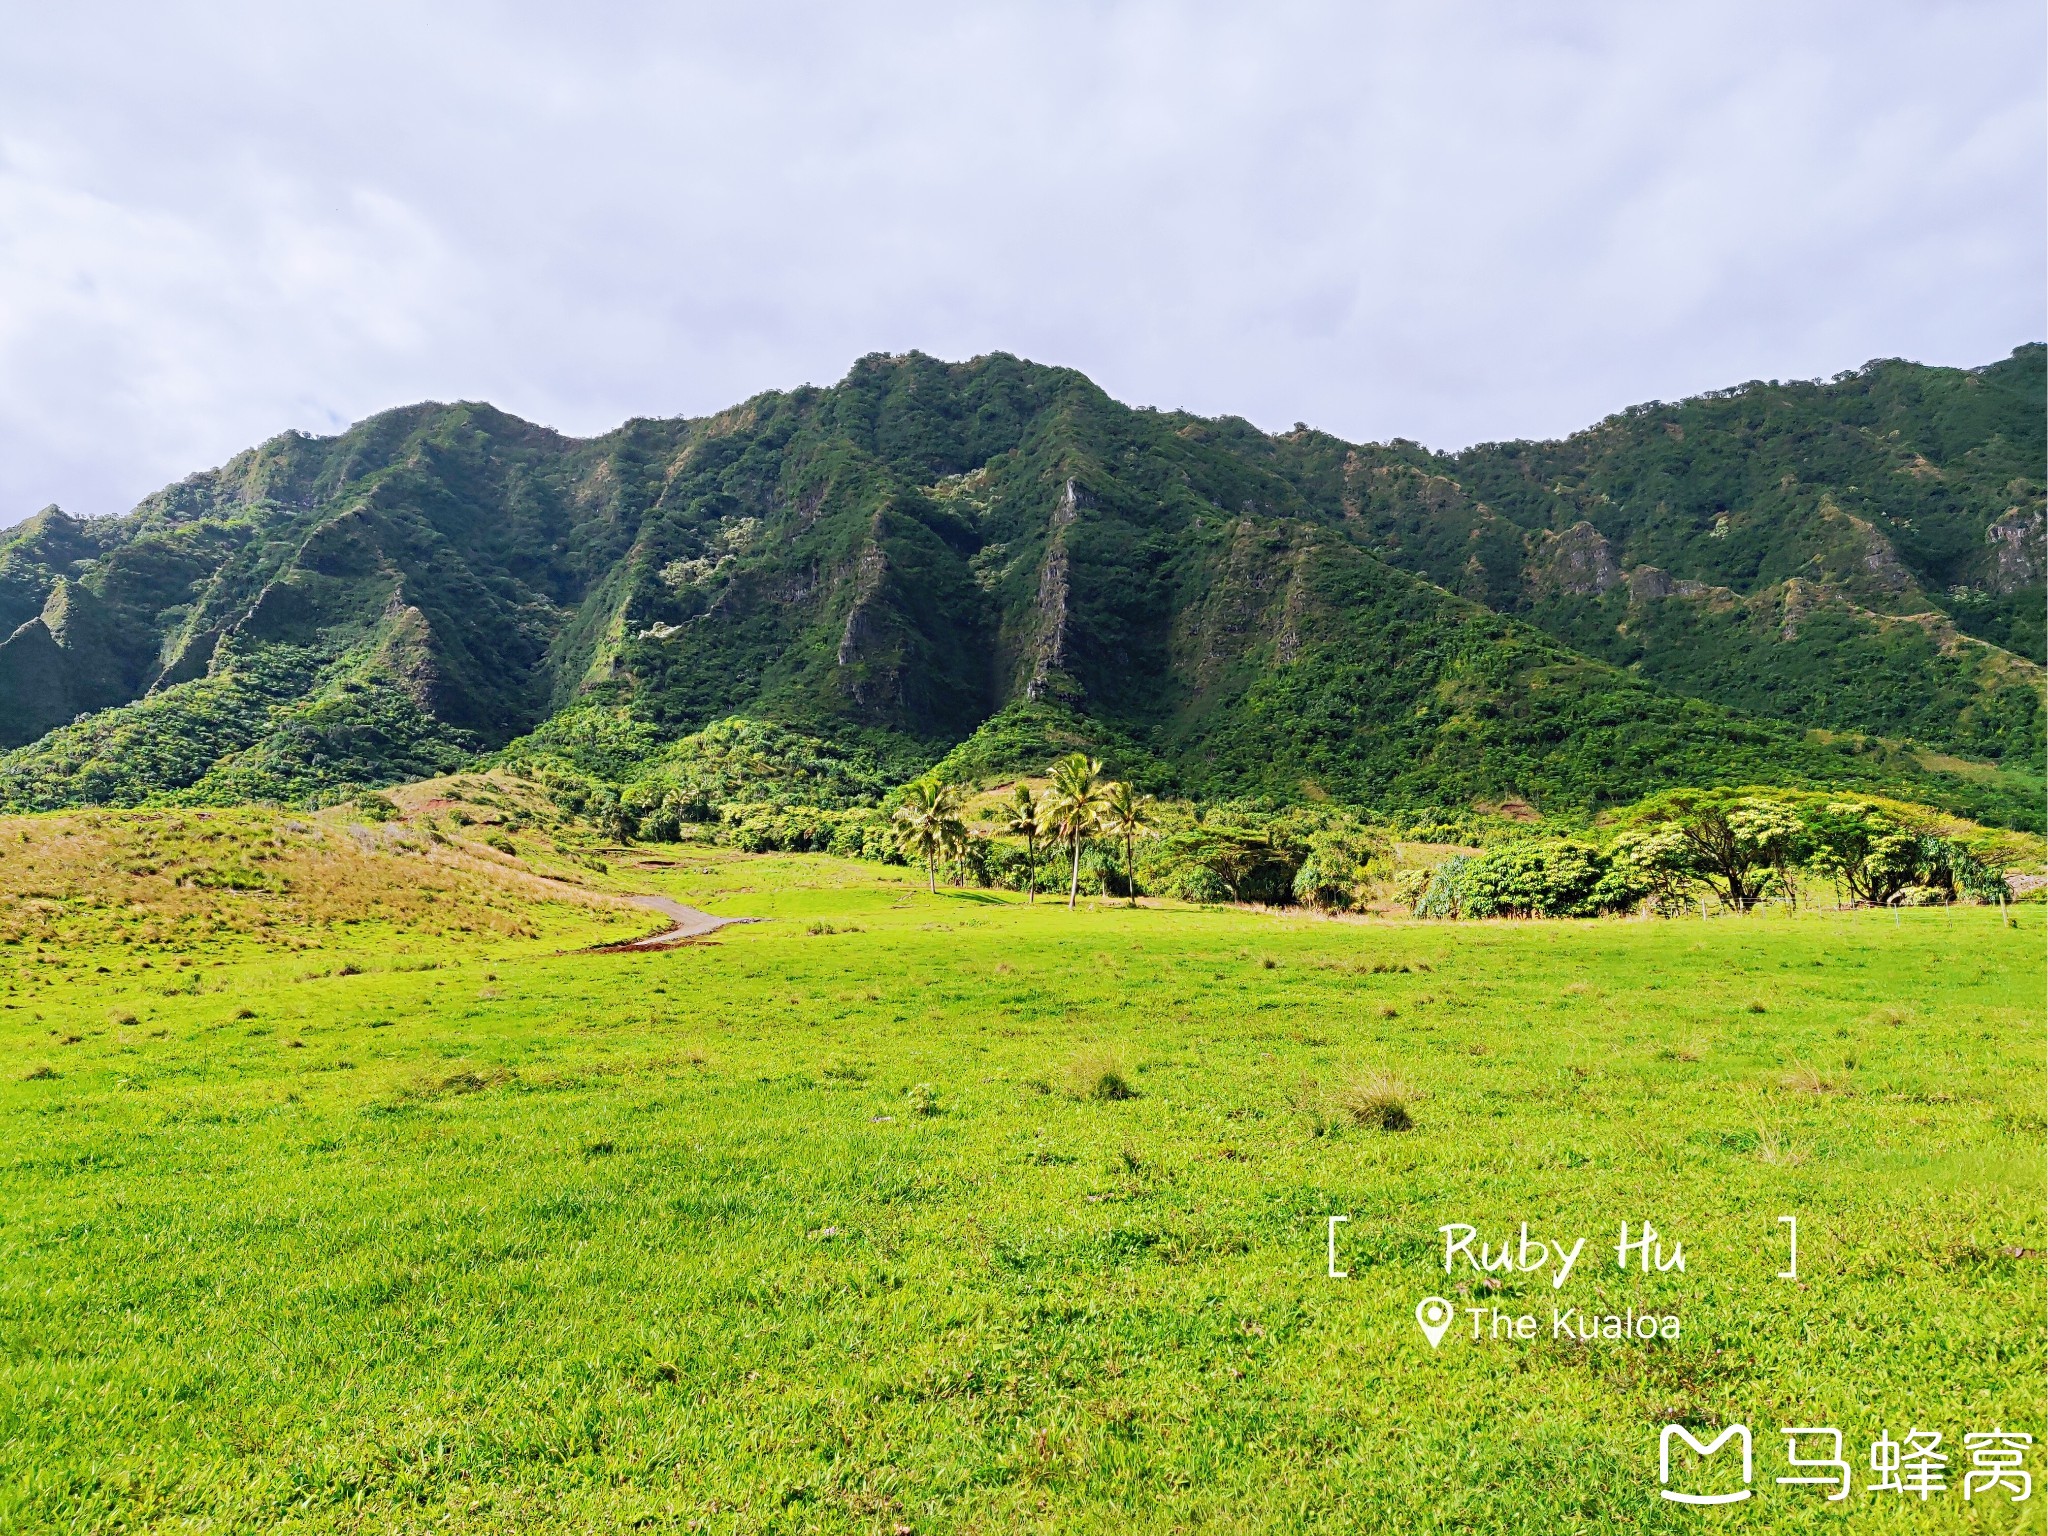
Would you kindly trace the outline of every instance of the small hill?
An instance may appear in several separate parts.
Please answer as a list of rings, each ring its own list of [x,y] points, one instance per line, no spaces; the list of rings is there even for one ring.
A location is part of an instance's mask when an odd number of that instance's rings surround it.
[[[159,951],[189,958],[217,939],[249,935],[285,951],[402,935],[461,943],[537,940],[557,945],[586,945],[645,933],[651,918],[588,877],[590,856],[561,841],[563,831],[583,842],[586,833],[528,785],[473,776],[461,782],[467,794],[495,808],[450,818],[449,780],[407,787],[395,802],[382,799],[306,815],[260,808],[97,810],[0,819],[0,945],[20,946],[20,955],[121,942],[139,965]],[[58,980],[44,959],[20,974],[31,991]],[[515,822],[517,842],[482,822]]]

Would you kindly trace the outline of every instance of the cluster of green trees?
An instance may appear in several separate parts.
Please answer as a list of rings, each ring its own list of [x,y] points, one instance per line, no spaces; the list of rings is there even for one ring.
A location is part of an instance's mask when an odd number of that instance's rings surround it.
[[[1041,793],[1019,782],[1006,808],[1000,831],[1023,840],[1025,856],[1021,867],[1027,899],[1036,900],[1042,845],[1063,847],[1069,856],[1068,905],[1074,907],[1080,890],[1084,846],[1102,836],[1122,845],[1124,895],[1136,899],[1135,852],[1138,841],[1153,835],[1155,801],[1125,782],[1107,779],[1101,762],[1077,751],[1051,765],[1049,786]],[[938,864],[950,860],[975,869],[984,884],[993,872],[987,835],[970,829],[962,815],[963,795],[959,786],[928,774],[907,785],[893,814],[899,850],[925,864],[930,887],[935,890]]]
[[[1473,856],[1456,856],[1405,876],[1404,893],[1418,915],[1437,917],[1590,916],[1652,907],[1668,913],[1711,895],[1725,908],[1746,912],[1767,899],[1797,903],[1813,881],[1831,883],[1839,900],[1879,905],[2006,899],[1997,853],[1940,831],[1916,808],[1874,800],[1749,789],[1684,789],[1653,796],[1631,809],[1604,843],[1585,837],[1541,836],[1518,840]]]
[[[1049,767],[1042,790],[1018,780],[993,814],[969,814],[984,778],[944,764],[893,789],[874,756],[780,726],[735,718],[663,747],[623,710],[570,710],[499,755],[498,764],[546,787],[560,808],[613,838],[667,841],[690,835],[752,852],[815,852],[925,868],[928,880],[1037,893],[1065,885],[1070,907],[1082,893],[1347,910],[1392,898],[1432,917],[1571,916],[1684,908],[1706,897],[1738,912],[1831,884],[1842,901],[1889,904],[2003,896],[2002,867],[2034,849],[2029,834],[1988,831],[1909,803],[1839,792],[1755,788],[1666,791],[1592,820],[1534,822],[1472,810],[1374,814],[1326,801],[1154,799],[1083,751],[1067,752]]]
[[[712,826],[725,841],[752,851],[826,851],[873,858],[884,843],[876,810],[891,782],[871,754],[767,722],[730,718],[665,746],[658,730],[617,707],[582,706],[562,712],[492,757],[491,764],[545,786],[559,805],[619,839],[676,840],[687,826]]]
[[[1019,781],[986,828],[969,824],[967,787],[931,773],[904,787],[891,814],[889,855],[924,865],[933,889],[943,870],[957,883],[1019,890],[1033,900],[1041,887],[1065,883],[1070,908],[1084,892],[1135,898],[1142,894],[1195,902],[1234,902],[1340,911],[1363,905],[1394,871],[1396,839],[1437,840],[1494,836],[1505,823],[1484,816],[1398,817],[1376,822],[1349,808],[1249,802],[1161,801],[1105,774],[1101,762],[1074,752],[1050,766],[1042,792]],[[858,853],[854,838],[843,835],[828,851]]]

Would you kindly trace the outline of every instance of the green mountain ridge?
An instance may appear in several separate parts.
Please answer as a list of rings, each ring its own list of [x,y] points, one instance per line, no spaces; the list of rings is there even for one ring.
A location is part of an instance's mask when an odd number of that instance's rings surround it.
[[[480,404],[420,405],[380,414],[330,439],[289,433],[156,494],[122,518],[79,520],[47,508],[0,543],[0,799],[13,806],[316,797],[447,770],[577,704],[622,705],[665,741],[743,715],[856,745],[905,775],[942,758],[993,766],[1051,743],[1104,742],[1165,787],[1424,806],[1512,798],[1589,810],[1681,780],[1859,786],[1918,797],[1994,821],[2037,823],[2042,762],[2042,346],[1981,370],[1880,363],[1823,385],[1764,385],[1627,412],[1562,443],[1486,445],[1455,456],[1121,406],[1077,373],[998,355],[950,365],[919,355],[863,358],[838,386],[766,394],[710,418],[633,421],[599,438],[573,440]]]

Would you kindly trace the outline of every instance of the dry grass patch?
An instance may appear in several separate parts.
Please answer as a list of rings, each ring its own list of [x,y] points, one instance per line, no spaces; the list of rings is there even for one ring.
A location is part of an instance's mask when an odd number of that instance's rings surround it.
[[[1119,1102],[1138,1098],[1138,1093],[1130,1083],[1128,1071],[1117,1058],[1108,1054],[1090,1054],[1076,1059],[1069,1067],[1066,1074],[1068,1091],[1076,1099],[1095,1102]]]
[[[1415,1090],[1398,1076],[1386,1071],[1377,1071],[1361,1077],[1342,1087],[1333,1096],[1333,1104],[1353,1125],[1391,1132],[1407,1131],[1414,1123],[1410,1107],[1416,1098]]]
[[[1760,1126],[1757,1132],[1757,1143],[1755,1154],[1759,1160],[1769,1165],[1785,1167],[1799,1166],[1806,1161],[1805,1153],[1795,1148],[1789,1141],[1774,1130]]]
[[[497,1068],[485,1073],[463,1071],[437,1079],[424,1079],[412,1089],[408,1096],[419,1099],[429,1099],[445,1095],[457,1096],[475,1093],[512,1081],[518,1075],[508,1068]]]
[[[1789,1092],[1812,1094],[1824,1094],[1843,1091],[1839,1085],[1825,1076],[1815,1067],[1805,1064],[1799,1064],[1780,1078],[1779,1086]]]
[[[383,922],[437,938],[517,939],[538,937],[547,915],[583,917],[604,898],[539,881],[444,846],[395,820],[367,826],[350,820],[347,807],[324,811],[308,822],[254,807],[210,812],[164,809],[64,813],[0,822],[20,848],[0,868],[1,939],[70,946],[113,941],[136,947],[181,946],[225,934],[250,935],[281,948],[344,923]]]

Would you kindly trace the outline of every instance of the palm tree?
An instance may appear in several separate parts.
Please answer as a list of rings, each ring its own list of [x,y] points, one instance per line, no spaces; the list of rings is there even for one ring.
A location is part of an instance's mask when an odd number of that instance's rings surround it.
[[[1005,808],[1007,818],[1001,827],[1008,834],[1023,837],[1027,845],[1027,902],[1035,902],[1036,842],[1046,829],[1042,822],[1042,810],[1039,802],[1027,785],[1020,783],[1015,786],[1012,798]]]
[[[927,866],[929,891],[936,893],[936,864],[965,839],[966,828],[959,815],[961,800],[958,788],[927,775],[908,784],[894,816],[898,846],[907,854],[916,854]]]
[[[1043,803],[1044,830],[1070,845],[1072,863],[1069,899],[1070,911],[1076,906],[1082,843],[1097,829],[1105,802],[1106,783],[1102,778],[1102,764],[1077,751],[1052,765],[1051,783]]]
[[[1153,828],[1151,814],[1153,803],[1151,797],[1136,793],[1128,783],[1117,782],[1107,785],[1102,820],[1104,828],[1111,836],[1122,839],[1126,852],[1127,904],[1135,906],[1134,847],[1136,839],[1150,835]]]

